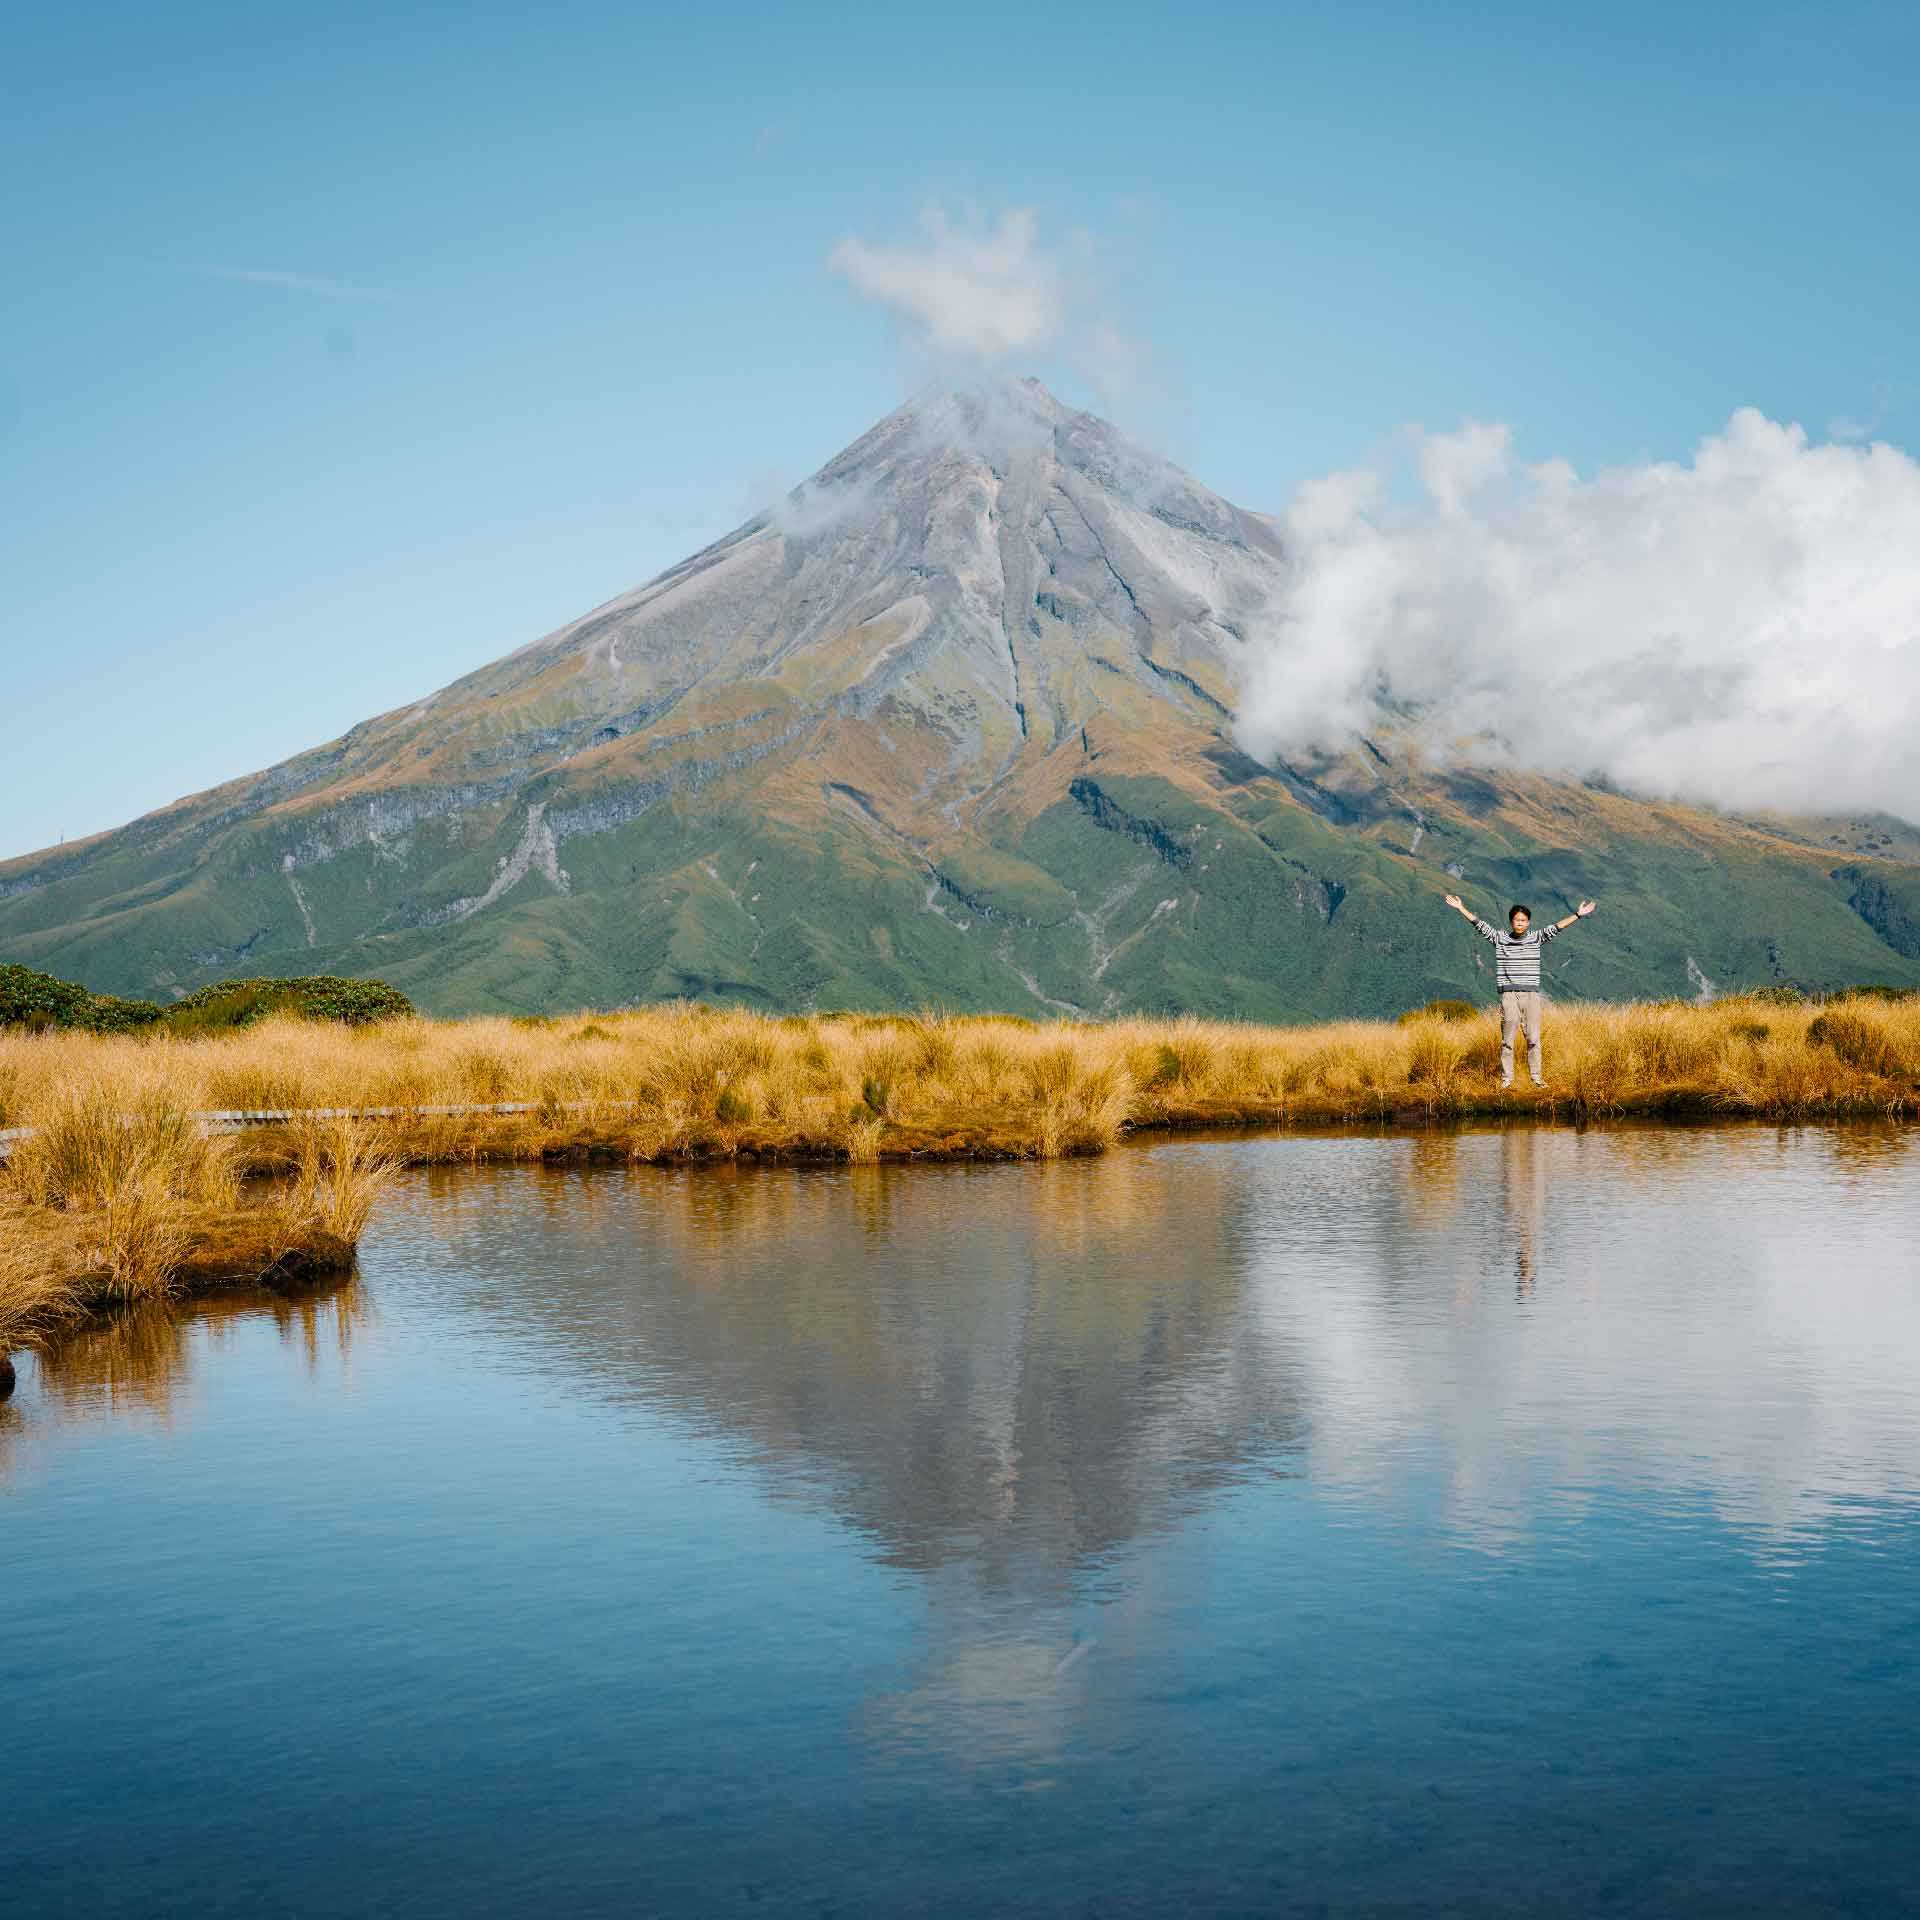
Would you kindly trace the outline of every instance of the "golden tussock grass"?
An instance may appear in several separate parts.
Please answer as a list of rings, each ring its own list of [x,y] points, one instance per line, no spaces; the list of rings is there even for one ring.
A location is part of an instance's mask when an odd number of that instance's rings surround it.
[[[1634,1115],[1797,1119],[1920,1114],[1920,1001],[1849,997],[1817,1007],[1754,996],[1710,1004],[1570,1005],[1549,1009],[1545,1031],[1550,1091],[1497,1091],[1497,1030],[1492,1012],[1281,1028],[1184,1018],[1039,1025],[1011,1017],[938,1014],[779,1016],[687,1005],[541,1019],[410,1020],[357,1029],[285,1020],[195,1040],[62,1033],[0,1036],[0,1125],[33,1127],[0,1184],[0,1338],[67,1312],[75,1300],[160,1294],[194,1276],[349,1255],[380,1187],[398,1163],[583,1154],[616,1159],[1050,1157],[1103,1151],[1129,1129],[1250,1123],[1426,1124],[1481,1113],[1573,1119]],[[286,1126],[209,1139],[194,1115],[229,1109],[304,1113]],[[243,1192],[241,1175],[263,1170],[284,1177]],[[520,1111],[480,1115],[444,1109],[505,1103]]]
[[[285,1178],[244,1186],[238,1139],[209,1133],[175,1088],[149,1075],[103,1072],[53,1083],[0,1178],[0,1351],[39,1340],[99,1307],[154,1302],[184,1288],[252,1282],[275,1275],[347,1265],[380,1188],[398,1163],[367,1123],[346,1117],[304,1120],[289,1131],[281,1152]]]

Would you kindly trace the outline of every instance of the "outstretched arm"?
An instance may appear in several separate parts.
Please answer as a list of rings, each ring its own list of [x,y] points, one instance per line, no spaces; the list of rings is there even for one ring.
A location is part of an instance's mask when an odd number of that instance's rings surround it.
[[[1457,895],[1449,894],[1443,897],[1446,905],[1460,914],[1480,933],[1489,940],[1496,940],[1496,931],[1491,925],[1472,912]]]
[[[1590,899],[1581,902],[1574,913],[1563,918],[1553,924],[1553,931],[1558,932],[1573,926],[1577,920],[1587,917],[1596,911],[1597,903]]]

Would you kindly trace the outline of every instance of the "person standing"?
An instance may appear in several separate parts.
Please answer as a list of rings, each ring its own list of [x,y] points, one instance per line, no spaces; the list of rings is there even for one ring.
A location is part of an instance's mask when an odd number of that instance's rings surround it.
[[[1546,942],[1597,910],[1594,900],[1583,900],[1573,914],[1534,930],[1529,906],[1515,903],[1508,910],[1508,930],[1503,932],[1471,912],[1458,895],[1447,894],[1445,904],[1465,917],[1494,946],[1496,954],[1496,985],[1501,1011],[1500,1087],[1508,1090],[1513,1083],[1515,1033],[1525,1029],[1531,1078],[1536,1088],[1544,1087],[1540,987],[1541,953]]]

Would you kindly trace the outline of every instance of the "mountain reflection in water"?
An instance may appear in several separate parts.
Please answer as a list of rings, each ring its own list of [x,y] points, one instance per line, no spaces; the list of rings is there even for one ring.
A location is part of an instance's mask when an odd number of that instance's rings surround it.
[[[1557,1132],[1197,1143],[1038,1166],[781,1173],[720,1168],[636,1181],[579,1174],[525,1176],[430,1175],[415,1221],[483,1276],[476,1299],[582,1387],[672,1403],[686,1420],[746,1445],[782,1485],[809,1483],[891,1563],[925,1572],[958,1556],[990,1582],[1048,1567],[1060,1579],[1245,1472],[1293,1473],[1389,1495],[1396,1461],[1444,1462],[1457,1526],[1488,1545],[1525,1519],[1527,1490],[1600,1472],[1710,1494],[1727,1518],[1769,1540],[1815,1526],[1847,1498],[1895,1496],[1917,1484],[1910,1364],[1920,1350],[1920,1290],[1912,1286],[1912,1133],[1903,1129]],[[505,1223],[491,1200],[502,1179],[516,1195]]]

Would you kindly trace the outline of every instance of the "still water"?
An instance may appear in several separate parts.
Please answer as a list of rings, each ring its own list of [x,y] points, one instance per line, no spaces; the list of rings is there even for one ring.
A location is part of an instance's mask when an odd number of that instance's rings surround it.
[[[293,1303],[252,1300],[122,1322],[28,1366],[0,1421],[0,1895],[8,1915],[1488,1912],[1888,1913],[1920,1902],[1920,1162],[1904,1132],[1726,1130],[1259,1139],[1137,1146],[1094,1162],[1036,1167],[664,1172],[432,1171],[402,1184],[377,1216],[356,1281]]]

